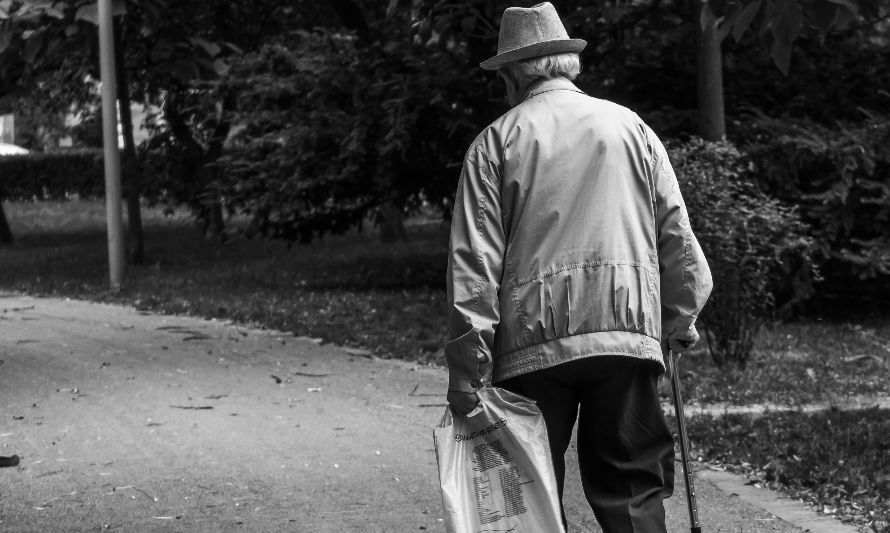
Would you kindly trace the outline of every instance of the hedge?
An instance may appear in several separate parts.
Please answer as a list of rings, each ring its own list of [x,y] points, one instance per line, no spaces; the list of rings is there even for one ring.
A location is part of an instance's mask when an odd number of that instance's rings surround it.
[[[104,197],[104,168],[102,150],[79,149],[64,151],[5,156],[0,157],[0,198],[7,200],[57,199],[76,194],[82,197]]]

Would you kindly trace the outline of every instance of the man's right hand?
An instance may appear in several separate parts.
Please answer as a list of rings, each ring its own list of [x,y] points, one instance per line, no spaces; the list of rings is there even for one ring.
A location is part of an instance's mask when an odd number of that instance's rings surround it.
[[[668,343],[671,350],[678,354],[690,350],[700,340],[700,336],[697,331],[694,325],[685,332],[674,335],[669,339]]]
[[[480,400],[475,392],[465,392],[449,390],[447,394],[447,400],[451,407],[452,411],[461,416],[465,416],[473,410],[478,404]]]

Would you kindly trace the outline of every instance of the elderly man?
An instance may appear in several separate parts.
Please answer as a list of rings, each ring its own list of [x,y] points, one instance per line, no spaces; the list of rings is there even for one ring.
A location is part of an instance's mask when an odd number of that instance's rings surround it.
[[[665,532],[663,499],[672,495],[674,447],[657,395],[657,378],[664,370],[663,347],[686,351],[700,338],[693,325],[711,290],[710,270],[691,228],[676,178],[661,142],[636,114],[616,104],[587,96],[571,82],[580,72],[579,53],[587,43],[569,38],[552,4],[542,3],[532,8],[507,8],[502,19],[497,55],[480,64],[484,69],[496,70],[505,83],[510,110],[476,136],[465,157],[453,212],[448,270],[449,340],[445,350],[450,373],[448,400],[456,414],[468,414],[479,401],[474,392],[489,381],[535,400],[545,418],[560,496],[564,482],[565,456],[576,419],[578,423],[578,456],[585,495],[605,532]]]

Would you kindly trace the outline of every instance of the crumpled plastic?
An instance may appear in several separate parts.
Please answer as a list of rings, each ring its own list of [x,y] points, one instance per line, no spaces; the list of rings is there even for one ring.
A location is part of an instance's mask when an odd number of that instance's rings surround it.
[[[449,405],[438,427],[434,427],[434,440],[445,514],[446,532],[451,533],[489,533],[509,531],[515,533],[564,533],[556,483],[549,447],[546,426],[540,411],[530,399],[496,387],[485,387],[477,392],[480,399],[478,406],[466,416],[454,416]]]

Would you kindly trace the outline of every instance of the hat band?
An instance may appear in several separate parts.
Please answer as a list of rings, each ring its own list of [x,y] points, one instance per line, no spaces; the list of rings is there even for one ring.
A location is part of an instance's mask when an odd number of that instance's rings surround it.
[[[480,63],[480,67],[487,70],[496,70],[507,63],[549,55],[564,53],[577,53],[582,51],[586,46],[586,41],[582,39],[553,39],[555,40],[542,41],[500,52],[496,55]]]

